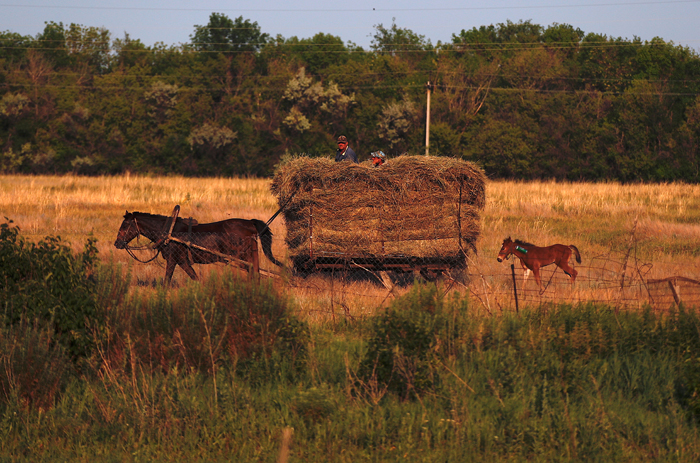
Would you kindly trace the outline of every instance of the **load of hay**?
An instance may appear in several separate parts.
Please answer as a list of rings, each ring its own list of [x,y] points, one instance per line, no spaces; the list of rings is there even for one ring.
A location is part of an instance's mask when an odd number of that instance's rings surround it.
[[[400,156],[377,168],[369,162],[356,164],[321,158],[299,157],[280,165],[271,184],[271,191],[277,198],[280,207],[286,204],[283,213],[287,227],[286,242],[292,259],[327,256],[366,257],[397,257],[401,256],[430,257],[465,255],[468,249],[473,249],[480,232],[480,212],[485,204],[485,176],[482,170],[472,163],[452,158],[421,156]]]

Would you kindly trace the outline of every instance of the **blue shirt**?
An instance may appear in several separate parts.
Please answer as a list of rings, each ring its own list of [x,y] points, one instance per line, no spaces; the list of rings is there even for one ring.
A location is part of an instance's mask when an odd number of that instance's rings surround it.
[[[357,157],[354,151],[348,146],[343,152],[339,149],[337,150],[335,160],[337,162],[347,160],[349,160],[355,163],[359,163]]]

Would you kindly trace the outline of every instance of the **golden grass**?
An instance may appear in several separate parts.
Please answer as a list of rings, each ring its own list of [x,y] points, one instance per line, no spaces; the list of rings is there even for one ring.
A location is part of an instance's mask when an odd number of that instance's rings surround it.
[[[617,183],[586,183],[487,181],[486,206],[481,216],[482,232],[477,244],[478,254],[471,259],[469,291],[491,311],[512,305],[509,261],[499,264],[495,258],[504,237],[512,236],[543,246],[556,243],[574,244],[581,250],[583,262],[577,288],[569,291],[562,271],[545,273],[542,279],[552,278],[553,288],[564,299],[614,300],[619,289],[605,287],[600,281],[615,280],[612,261],[623,262],[629,249],[628,267],[652,264],[643,268],[648,279],[677,275],[700,280],[700,186],[680,184],[625,185]],[[57,234],[80,249],[90,234],[98,239],[98,248],[103,258],[132,264],[135,281],[147,282],[162,278],[164,271],[161,266],[136,264],[126,253],[112,247],[125,210],[169,214],[177,203],[181,206],[180,217],[194,217],[201,223],[235,217],[268,220],[277,209],[276,199],[270,191],[270,180],[251,178],[217,178],[151,177],[125,175],[113,177],[42,176],[0,176],[0,217],[12,219],[31,240]],[[284,280],[309,318],[325,319],[341,315],[366,316],[390,299],[387,289],[367,283],[345,284],[318,277],[303,280]],[[280,216],[270,225],[275,237],[273,251],[277,257],[286,258],[284,219]],[[534,299],[549,300],[536,292],[531,276],[527,288]],[[175,273],[175,284],[185,284],[187,278],[179,268]],[[196,270],[205,277],[215,266],[197,266]],[[263,257],[262,267],[276,269]],[[606,269],[587,267],[595,264]]]

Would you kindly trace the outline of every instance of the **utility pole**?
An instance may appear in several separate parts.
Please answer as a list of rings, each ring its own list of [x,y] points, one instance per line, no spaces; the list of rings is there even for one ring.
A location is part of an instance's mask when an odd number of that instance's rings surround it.
[[[427,93],[427,99],[426,122],[426,134],[425,147],[426,145],[425,155],[428,156],[429,154],[429,141],[430,119],[430,112],[431,92],[434,86],[428,81],[426,85]]]

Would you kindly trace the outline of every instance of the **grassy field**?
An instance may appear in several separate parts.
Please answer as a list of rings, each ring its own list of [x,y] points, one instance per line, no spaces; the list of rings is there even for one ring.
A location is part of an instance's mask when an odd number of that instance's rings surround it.
[[[570,289],[566,276],[552,267],[545,269],[542,280],[549,283],[548,290],[541,294],[531,277],[520,289],[521,303],[600,301],[632,306],[649,303],[651,294],[661,309],[674,301],[666,285],[647,287],[642,280],[680,276],[700,281],[700,186],[679,184],[625,185],[617,183],[573,183],[493,181],[487,183],[487,203],[482,215],[482,235],[477,244],[477,255],[471,256],[469,289],[487,311],[512,309],[514,305],[510,262],[498,263],[495,258],[504,237],[519,238],[541,246],[557,243],[576,245],[582,254],[579,282],[574,290]],[[276,200],[269,191],[269,179],[194,179],[178,177],[144,177],[129,175],[116,177],[40,177],[0,176],[0,215],[12,219],[21,229],[23,234],[37,239],[47,235],[59,235],[79,249],[88,236],[94,236],[102,258],[133,264],[134,285],[161,280],[164,270],[162,259],[147,265],[135,263],[125,251],[115,250],[113,243],[125,210],[169,214],[177,203],[181,206],[180,217],[194,217],[201,223],[235,217],[266,220],[278,210]],[[305,316],[335,317],[336,313],[357,316],[369,314],[402,290],[397,288],[390,294],[385,288],[372,284],[344,284],[319,278],[291,282]],[[274,254],[283,260],[286,254],[284,221],[280,215],[272,224]],[[686,302],[700,303],[700,290],[696,284],[678,288]],[[188,279],[183,271],[176,269],[174,283],[182,286]],[[213,266],[197,266],[196,270],[206,276]],[[261,258],[263,267],[277,270],[266,258]],[[516,265],[517,276],[521,278],[520,267]]]
[[[9,302],[3,300],[4,322],[0,331],[0,461],[256,461],[267,462],[388,461],[665,461],[694,462],[700,460],[700,317],[692,300],[692,286],[676,286],[685,302],[676,307],[671,297],[649,306],[650,289],[638,282],[674,276],[700,280],[699,186],[675,184],[649,185],[489,182],[477,255],[471,256],[467,284],[444,281],[396,288],[318,277],[304,279],[288,276],[253,284],[221,265],[201,266],[202,282],[191,282],[177,269],[174,289],[154,285],[163,275],[162,263],[138,264],[112,245],[125,210],[168,214],[179,203],[182,216],[204,222],[233,217],[268,219],[278,208],[265,180],[158,178],[130,176],[97,178],[1,176],[0,181],[0,214],[14,221],[29,242],[59,235],[78,253],[88,237],[94,236],[102,265],[95,277],[96,306],[86,311],[88,323],[68,318],[77,333],[90,335],[76,359],[61,345],[62,333],[54,330],[55,318],[16,317]],[[522,306],[515,312],[510,265],[495,261],[502,239],[509,236],[544,245],[556,243],[575,244],[583,254],[580,279],[572,289],[560,271],[543,275],[551,284],[541,294],[530,279],[520,292]],[[284,224],[279,217],[273,224],[275,256],[285,259]],[[32,295],[16,293],[15,301],[31,301]],[[7,244],[0,259],[13,250]]]

